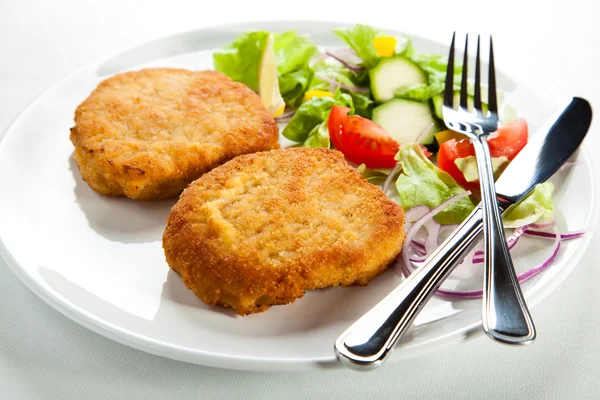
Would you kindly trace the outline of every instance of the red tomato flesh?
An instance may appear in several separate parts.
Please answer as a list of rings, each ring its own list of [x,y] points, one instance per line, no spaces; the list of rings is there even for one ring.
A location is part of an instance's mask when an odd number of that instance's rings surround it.
[[[396,164],[394,157],[398,151],[400,146],[381,126],[370,120],[356,115],[349,116],[350,108],[334,105],[331,110],[328,121],[328,128],[331,141],[335,148],[343,153],[347,160],[356,164],[365,164],[367,168],[393,168]]]
[[[517,119],[500,127],[497,132],[491,134],[488,138],[488,144],[492,158],[504,156],[511,160],[518,154],[527,143],[528,139],[528,126],[525,120],[521,119]],[[452,139],[442,144],[439,149],[437,161],[439,168],[452,176],[461,187],[476,191],[479,187],[479,181],[467,182],[464,177],[463,173],[459,170],[454,161],[458,158],[462,158],[476,155],[473,146],[468,138],[458,141]]]

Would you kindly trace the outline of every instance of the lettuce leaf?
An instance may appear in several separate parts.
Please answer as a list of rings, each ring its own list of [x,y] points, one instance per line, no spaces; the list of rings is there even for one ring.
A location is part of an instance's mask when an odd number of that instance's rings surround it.
[[[454,163],[463,174],[467,182],[473,182],[479,179],[478,171],[477,160],[475,156],[469,156],[462,158],[458,158],[454,160]],[[500,178],[499,177],[510,162],[506,156],[501,156],[499,157],[492,157],[492,165],[494,177],[496,179]]]
[[[415,206],[424,204],[432,209],[455,195],[465,191],[450,175],[436,167],[430,160],[425,157],[419,145],[414,144],[402,146],[395,158],[402,164],[402,172],[396,180],[396,185],[402,206],[406,211]],[[452,224],[461,223],[475,207],[468,196],[462,198],[437,214],[433,219],[442,224]]]
[[[331,84],[321,79],[323,77],[334,80],[342,84],[350,86],[356,86],[363,87],[364,85],[359,82],[364,77],[347,68],[339,62],[331,58],[327,58],[314,63],[311,67],[314,72],[314,76],[307,90],[318,90],[331,91]],[[343,94],[344,92],[352,97],[352,101],[356,114],[366,118],[371,118],[372,112],[375,104],[371,97],[369,92],[357,92],[340,89]]]
[[[354,114],[366,118],[371,119],[372,113],[375,103],[370,97],[369,93],[365,93],[346,91],[351,96],[355,110]]]
[[[447,63],[447,57],[435,54],[426,54],[415,51],[410,45],[403,54],[410,59],[422,69],[427,74],[428,80],[428,84],[418,84],[412,85],[402,88],[395,92],[395,97],[403,98],[423,102],[444,91]],[[453,81],[455,90],[460,90],[461,75],[462,71],[462,66],[455,63],[454,74],[454,79]]]
[[[357,170],[370,182],[375,184],[380,183],[384,183],[391,170],[391,168],[388,169],[380,168],[371,169],[367,168],[365,164],[362,164],[357,167]]]
[[[258,91],[259,70],[263,52],[267,42],[269,33],[265,31],[254,31],[240,34],[232,43],[213,53],[213,63],[216,70],[223,73],[228,76],[233,80],[244,84],[254,91]]]
[[[381,34],[372,27],[364,24],[358,24],[351,28],[339,28],[334,30],[335,34],[348,44],[356,53],[358,57],[362,59],[363,65],[367,68],[371,68],[375,66],[380,58],[372,41]]]
[[[312,63],[311,68],[314,73],[314,76],[309,86],[309,90],[319,90],[330,91],[330,83],[322,79],[323,78],[331,79],[345,85],[354,86],[354,83],[352,78],[353,72],[336,60],[331,58],[325,58],[325,59]]]
[[[311,58],[318,52],[316,44],[306,35],[297,35],[295,30],[278,34],[273,34],[273,45],[277,59],[277,67],[280,92],[286,103],[294,108],[299,104],[312,78],[313,74],[308,65]],[[265,31],[255,31],[240,34],[232,43],[213,53],[213,63],[216,70],[225,74],[235,81],[241,82],[254,91],[258,91],[260,66],[263,53],[270,33]]]
[[[332,105],[339,105],[351,108],[351,113],[354,113],[354,106],[351,96],[338,90],[334,97],[315,97],[303,103],[298,109],[292,118],[282,132],[283,136],[292,141],[302,143],[306,147],[330,147],[329,136],[327,128],[327,122]]]
[[[274,49],[276,54],[278,63],[277,67],[279,76],[283,76],[292,72],[306,68],[311,58],[318,52],[316,44],[306,35],[297,35],[295,31],[290,31],[280,34],[275,34],[273,42]]]
[[[304,147],[319,148],[330,148],[331,146],[327,120],[325,120],[320,124],[316,126],[309,132],[308,137],[303,144]]]
[[[505,228],[515,228],[526,224],[537,223],[547,223],[552,221],[554,217],[554,206],[552,198],[554,187],[553,183],[549,182],[545,182],[537,185],[533,191],[524,199],[518,203],[511,206],[503,213],[503,224]]]
[[[302,101],[311,81],[313,78],[313,71],[307,67],[306,68],[288,73],[284,75],[279,76],[278,80],[279,84],[280,92],[286,104],[290,105],[292,107],[297,107]]]

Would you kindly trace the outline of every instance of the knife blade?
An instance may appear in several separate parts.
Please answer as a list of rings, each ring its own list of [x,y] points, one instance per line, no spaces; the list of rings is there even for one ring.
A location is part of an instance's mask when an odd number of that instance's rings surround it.
[[[515,203],[519,201],[532,191],[536,184],[543,182],[552,176],[577,149],[585,137],[591,123],[592,113],[591,106],[585,99],[574,97],[555,113],[538,131],[531,140],[512,161],[495,184],[497,195],[511,203]]]
[[[468,253],[473,249],[483,236],[482,208],[479,204],[463,222],[431,255],[424,264],[408,277],[393,291],[340,335],[335,342],[334,351],[339,362],[354,369],[363,370],[381,365],[394,348],[394,344],[404,335],[413,321],[444,280]],[[529,142],[511,162],[496,183],[497,193],[505,201],[499,201],[502,210],[526,197],[536,186],[551,177],[578,148],[585,137],[591,123],[592,115],[591,105],[584,99],[574,96],[562,106],[536,133]]]

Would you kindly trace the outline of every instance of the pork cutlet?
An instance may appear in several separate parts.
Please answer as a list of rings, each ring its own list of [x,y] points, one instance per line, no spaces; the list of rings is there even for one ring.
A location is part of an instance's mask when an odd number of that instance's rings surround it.
[[[212,170],[188,186],[172,209],[163,236],[163,246],[168,264],[181,275],[184,284],[207,304],[232,307],[241,315],[266,311],[270,306],[290,303],[304,295],[305,291],[333,286],[366,285],[368,281],[385,270],[400,251],[405,237],[403,209],[389,198],[376,186],[367,182],[360,172],[348,165],[341,152],[327,149],[289,148],[240,156]]]
[[[70,138],[75,148],[74,159],[83,178],[93,190],[109,196],[124,196],[141,200],[159,199],[176,196],[191,182],[213,168],[239,155],[278,148],[278,127],[255,92],[221,73],[213,71],[191,71],[182,69],[156,68],[118,74],[103,81],[75,111],[75,125],[71,130]]]

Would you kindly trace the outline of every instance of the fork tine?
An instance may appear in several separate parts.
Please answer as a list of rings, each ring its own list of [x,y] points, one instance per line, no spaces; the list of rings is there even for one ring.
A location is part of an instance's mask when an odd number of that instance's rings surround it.
[[[460,107],[464,109],[464,110],[468,110],[468,101],[467,86],[468,64],[468,34],[466,34],[465,40],[465,44],[463,62],[462,77],[461,81],[460,100]]]
[[[480,64],[480,35],[478,35],[477,40],[476,56],[475,73],[474,96],[474,109],[479,112],[482,112],[481,93],[481,89],[480,87],[481,83]]]
[[[497,107],[496,86],[496,82],[494,62],[493,49],[492,37],[490,36],[489,61],[489,70],[488,81],[489,79],[488,85],[489,89],[488,100],[488,108],[491,113],[497,113],[498,111]]]
[[[444,105],[447,107],[454,108],[454,93],[453,86],[454,64],[454,53],[455,37],[456,31],[453,34],[449,52],[447,69],[446,72],[446,76],[444,96]]]

